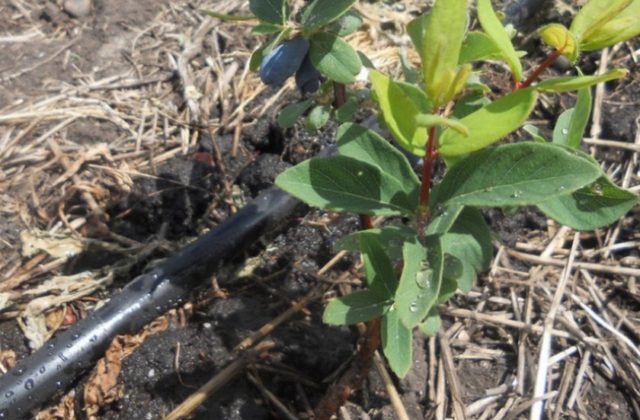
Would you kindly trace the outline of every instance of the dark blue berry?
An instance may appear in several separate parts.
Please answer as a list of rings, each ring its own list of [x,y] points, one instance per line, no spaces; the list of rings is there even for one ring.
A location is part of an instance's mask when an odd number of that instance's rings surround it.
[[[303,94],[316,92],[319,88],[321,84],[321,75],[312,64],[308,54],[304,57],[304,60],[295,75],[296,84],[301,93]]]
[[[264,84],[277,86],[281,85],[298,70],[309,49],[309,42],[302,38],[295,38],[279,45],[273,49],[271,53],[264,57],[261,63],[260,72],[260,78]]]

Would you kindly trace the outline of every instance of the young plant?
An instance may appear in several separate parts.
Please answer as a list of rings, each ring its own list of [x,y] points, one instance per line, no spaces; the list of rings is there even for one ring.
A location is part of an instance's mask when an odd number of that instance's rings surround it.
[[[347,95],[343,86],[354,81],[362,67],[360,56],[343,38],[358,29],[362,23],[361,17],[351,9],[356,0],[314,0],[298,12],[292,11],[287,0],[251,0],[248,5],[258,22],[251,32],[257,35],[268,35],[269,39],[254,51],[250,59],[250,70],[258,70],[263,83],[276,87],[281,86],[293,75],[299,91],[306,96],[319,92],[315,96],[285,107],[278,116],[278,124],[284,128],[292,127],[299,118],[309,110],[306,122],[307,128],[313,131],[320,129],[330,120],[332,114],[341,122],[349,121],[357,108],[359,99],[357,95]],[[241,17],[225,15],[212,11],[204,11],[210,15],[223,19],[250,19],[253,17]],[[335,87],[335,101],[331,100],[331,86]]]
[[[489,207],[536,206],[550,218],[578,230],[589,230],[615,222],[639,201],[637,196],[613,185],[596,161],[579,149],[590,109],[590,86],[625,76],[626,70],[618,69],[596,76],[567,76],[538,81],[540,75],[562,54],[575,64],[581,52],[603,48],[640,34],[638,19],[640,0],[590,0],[577,15],[569,29],[555,23],[539,29],[541,40],[554,49],[546,60],[525,77],[520,56],[489,0],[477,1],[477,17],[483,30],[469,31],[468,0],[438,0],[430,12],[415,19],[407,29],[421,58],[422,68],[407,70],[421,75],[417,84],[396,81],[375,70],[370,71],[372,90],[387,128],[401,147],[422,160],[420,179],[405,156],[376,132],[352,123],[342,124],[337,133],[338,155],[313,158],[287,170],[276,179],[277,186],[313,206],[339,212],[353,212],[377,217],[395,216],[392,221],[351,234],[339,242],[336,248],[361,252],[368,288],[331,301],[324,312],[325,323],[345,325],[378,319],[383,351],[393,371],[403,377],[412,365],[412,330],[416,328],[431,336],[440,328],[438,305],[447,301],[458,289],[468,293],[477,274],[488,268],[493,250],[490,231],[479,209]],[[522,127],[541,93],[579,92],[576,107],[560,116],[551,143],[530,128],[535,140],[495,145],[500,140]],[[490,89],[479,82],[472,65],[486,59],[505,61],[511,72],[513,91],[492,101],[485,95]],[[331,36],[335,45],[341,45],[331,33],[317,30],[340,14],[331,12],[328,19],[303,17],[320,10],[310,6],[303,14],[301,36],[309,38],[311,52]],[[340,60],[320,60],[312,54],[312,64],[327,77],[344,82],[352,80],[357,66],[343,79],[336,78]],[[441,157],[447,168],[441,181],[432,186],[433,163]],[[354,2],[331,1],[325,4],[341,4],[340,13]],[[284,25],[285,12],[280,12],[272,24]]]

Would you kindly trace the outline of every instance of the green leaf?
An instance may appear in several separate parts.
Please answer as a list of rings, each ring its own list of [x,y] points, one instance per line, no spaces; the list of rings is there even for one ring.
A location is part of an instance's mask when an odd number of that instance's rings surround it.
[[[418,327],[422,333],[429,337],[435,336],[438,332],[442,326],[442,322],[439,314],[437,310],[432,309],[425,320],[418,325]]]
[[[493,256],[493,249],[490,229],[479,210],[473,208],[467,207],[459,216],[451,230],[444,235],[442,239],[442,244],[443,252],[457,258],[462,264],[462,273],[457,279],[457,285],[463,292],[468,293],[471,289],[477,273],[487,270],[491,263]]]
[[[446,158],[464,155],[482,149],[518,129],[534,108],[537,97],[537,93],[532,89],[520,89],[493,102],[485,107],[474,112],[461,119],[460,123],[467,127],[469,131],[469,137],[465,136],[452,129],[446,129],[438,139],[438,150],[441,155]]]
[[[640,16],[640,0],[634,0],[630,5],[609,21],[598,27],[589,36],[582,40],[581,47],[584,51],[589,51],[598,50],[622,42],[626,41],[640,34],[640,19],[637,18]]]
[[[464,206],[454,205],[452,206],[435,206],[440,208],[436,209],[435,213],[426,228],[426,235],[442,235],[449,231],[458,217]]]
[[[279,126],[284,129],[289,128],[294,126],[299,117],[303,114],[314,104],[313,100],[309,99],[302,102],[291,104],[282,109],[278,115],[277,120]]]
[[[463,159],[446,173],[444,179],[433,192],[432,197],[436,204],[451,205],[485,206],[492,207],[537,204],[555,196],[563,195],[589,184],[600,176],[600,169],[598,165],[590,162],[572,151],[556,145],[526,142],[485,149]]]
[[[253,35],[257,35],[268,34],[276,33],[283,30],[283,27],[279,25],[272,24],[266,23],[262,23],[264,24],[259,24],[253,27],[251,32]]]
[[[408,215],[412,214],[417,202],[417,195],[409,195],[403,191],[403,186],[394,178],[383,173],[377,167],[347,156],[330,156],[310,159],[288,169],[276,178],[276,185],[280,188],[312,206],[342,212],[352,212],[373,215]]]
[[[405,242],[403,249],[403,257],[404,265],[400,281],[395,297],[395,306],[402,323],[408,328],[412,328],[424,319],[437,300],[442,282],[443,266],[443,254],[439,236],[428,237],[426,247],[417,240]]]
[[[406,28],[408,34],[417,51],[421,54],[423,50],[423,46],[422,45],[424,33],[428,23],[428,18],[429,14],[425,13],[417,17],[410,21]]]
[[[385,251],[393,261],[402,259],[402,250],[404,242],[415,237],[415,230],[403,225],[391,225],[383,227],[354,232],[338,240],[334,245],[334,250],[360,251],[360,238],[364,236],[370,236],[374,238],[384,247]]]
[[[528,133],[532,136],[532,140],[539,143],[546,143],[547,141],[542,135],[539,128],[533,125],[527,124],[522,127],[524,131]]]
[[[468,33],[462,45],[459,60],[459,64],[494,59],[502,59],[503,55],[502,51],[491,38],[486,33],[473,31]]]
[[[287,21],[289,14],[289,6],[287,0],[250,0],[249,5],[251,12],[259,19],[268,23],[277,24],[283,24]]]
[[[571,64],[576,62],[579,52],[578,44],[573,34],[562,24],[553,23],[544,26],[537,31],[544,43],[559,51],[570,60]]]
[[[459,280],[466,281],[463,277],[464,273],[464,267],[462,262],[456,257],[449,254],[445,254],[444,261],[443,278],[436,305],[442,304],[446,302],[454,295],[458,288],[458,284]]]
[[[331,107],[326,105],[320,105],[314,107],[309,114],[307,118],[306,126],[308,130],[314,132],[320,129],[325,126],[328,122],[330,118],[331,114]]]
[[[491,100],[485,96],[482,92],[476,92],[471,92],[463,96],[456,101],[456,105],[454,106],[453,115],[455,118],[462,119],[468,115],[478,110],[491,104]]]
[[[442,126],[450,128],[453,130],[466,137],[469,135],[469,131],[467,127],[462,123],[458,120],[453,119],[444,117],[439,115],[427,114],[418,114],[416,117],[416,125],[423,127]]]
[[[504,58],[510,68],[513,75],[514,79],[518,81],[522,80],[523,74],[522,66],[517,53],[507,32],[493,9],[490,0],[478,0],[477,10],[478,18],[483,29],[501,51]]]
[[[363,291],[357,291],[345,296],[334,299],[326,306],[323,316],[323,321],[328,324],[337,325],[352,325],[361,322],[365,322],[380,317],[388,310],[392,303],[389,299],[383,298],[368,290]]]
[[[355,113],[358,109],[359,104],[356,98],[350,97],[343,105],[336,110],[336,120],[341,123],[351,122]]]
[[[361,62],[358,55],[349,44],[333,34],[324,32],[318,32],[310,38],[310,45],[309,56],[313,65],[318,71],[332,80],[341,83],[351,83],[359,73],[361,68]]]
[[[595,76],[568,76],[549,79],[540,82],[533,88],[541,92],[554,92],[559,93],[573,91],[592,86],[604,82],[628,76],[628,70],[624,69],[614,69],[604,74]]]
[[[584,132],[588,123],[591,111],[591,97],[590,88],[583,88],[578,91],[576,106],[562,113],[558,119],[554,128],[553,137],[553,142],[559,144],[575,149],[581,144]]]
[[[388,142],[375,132],[357,124],[347,123],[339,127],[337,134],[339,153],[344,156],[348,156],[376,167],[389,177],[394,178],[408,196],[417,196],[420,186],[420,182],[417,177],[406,157]]]
[[[389,130],[400,145],[406,150],[418,156],[424,155],[427,138],[427,130],[423,127],[418,127],[415,123],[415,118],[418,114],[419,110],[415,102],[406,94],[405,90],[399,83],[395,82],[385,75],[373,69],[370,73],[370,77],[375,95],[381,110],[383,118]]]
[[[603,176],[593,184],[572,193],[553,198],[538,205],[541,210],[549,217],[562,224],[577,230],[591,230],[611,224],[623,217],[630,209],[640,201],[638,196],[615,185],[607,177]]]
[[[467,0],[450,0],[436,2],[427,18],[426,25],[423,30],[421,47],[419,51],[422,59],[423,76],[427,95],[435,106],[441,106],[447,103],[452,97],[452,87],[456,81],[459,57],[467,26]]]
[[[213,10],[207,9],[202,9],[201,12],[209,16],[217,18],[223,21],[246,21],[255,19],[255,16],[246,16],[230,15],[218,12]]]
[[[316,29],[326,25],[336,20],[346,13],[355,2],[357,0],[314,0],[312,3],[305,7],[301,18],[301,22],[305,30]]]
[[[414,84],[418,82],[419,78],[419,73],[413,66],[410,62],[404,49],[401,49],[399,53],[400,62],[401,64],[405,81],[409,84]],[[424,94],[421,89],[417,89],[419,90]]]
[[[570,30],[581,43],[586,39],[600,27],[608,22],[624,9],[631,4],[632,0],[590,0],[575,16],[570,26]]]
[[[376,237],[372,235],[360,235],[360,249],[362,253],[369,290],[381,297],[387,299],[392,299],[398,286],[398,280],[391,262],[383,247]]]
[[[344,37],[351,34],[357,30],[361,27],[363,22],[362,18],[359,13],[349,10],[336,21],[327,28],[327,31],[336,34],[337,36]]]
[[[398,377],[404,377],[408,372],[412,365],[412,344],[413,338],[411,329],[405,327],[398,316],[398,311],[391,309],[385,315],[382,319],[380,335],[381,333],[383,352],[391,368]]]

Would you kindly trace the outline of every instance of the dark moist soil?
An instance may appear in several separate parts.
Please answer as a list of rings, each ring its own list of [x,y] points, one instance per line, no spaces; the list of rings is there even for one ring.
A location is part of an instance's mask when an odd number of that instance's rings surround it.
[[[319,211],[299,211],[284,229],[256,244],[232,266],[217,274],[217,281],[227,295],[222,299],[208,288],[193,293],[193,314],[186,323],[151,336],[130,356],[125,359],[118,382],[124,386],[124,398],[103,408],[99,417],[110,419],[154,419],[161,418],[235,358],[231,350],[244,338],[287,309],[291,301],[309,292],[318,283],[313,274],[333,257],[332,243],[357,228],[357,217],[335,217]],[[231,214],[231,205],[247,200],[272,184],[274,177],[288,166],[314,154],[333,139],[332,127],[317,135],[307,134],[300,126],[284,131],[275,126],[273,112],[243,133],[242,152],[235,160],[229,156],[230,134],[216,138],[224,157],[225,174],[200,157],[211,149],[205,134],[201,146],[192,155],[174,158],[158,167],[152,177],[137,177],[130,195],[108,206],[110,230],[140,242],[162,239],[187,242],[205,228],[212,228]],[[325,326],[321,320],[323,304],[315,303],[271,334],[278,347],[254,371],[267,388],[295,412],[305,412],[307,401],[312,408],[325,393],[327,385],[352,357],[358,336],[354,328]],[[116,67],[109,69],[116,73],[127,64],[117,55],[118,45],[134,35],[125,28],[138,26],[155,15],[156,1],[98,0],[97,8],[88,20],[77,22],[51,8],[40,17],[54,28],[72,29],[74,25],[88,24],[95,28],[76,44],[77,65],[87,69],[112,61]],[[196,410],[194,418],[254,419],[281,418],[281,414],[267,403],[257,388],[241,375]],[[484,396],[485,390],[500,385],[515,372],[516,349],[504,348],[508,360],[515,360],[512,366],[490,361],[460,361],[457,366],[465,404]],[[617,89],[604,108],[604,136],[629,141],[636,128],[633,121],[640,96],[639,72],[633,72],[633,82]],[[414,366],[405,378],[395,381],[411,419],[432,415],[432,407],[426,407],[428,368],[427,341],[417,334],[414,343]],[[546,219],[533,209],[516,212],[495,209],[484,213],[500,241],[512,246],[528,232],[546,229]],[[394,414],[379,375],[372,371],[364,389],[353,396],[345,408],[352,418],[394,419]],[[621,391],[597,375],[585,399],[594,418],[630,418],[631,410]],[[0,106],[42,91],[48,82],[37,75],[71,81],[56,60],[39,71],[0,85]],[[122,134],[110,124],[83,122],[70,127],[74,136],[85,138],[88,143],[114,140]],[[0,322],[0,343],[24,358],[29,352],[24,338],[14,320]],[[83,255],[69,265],[67,273],[114,263],[118,255]],[[17,69],[35,61],[37,52],[10,48],[0,51],[0,62],[15,62]],[[144,271],[147,261],[168,255],[167,251],[156,251],[119,280],[118,285]],[[89,375],[82,376],[75,387],[77,416],[83,418],[83,387]],[[350,270],[356,257],[346,258],[335,270]],[[0,233],[18,234],[10,223],[1,223]],[[232,194],[224,189],[225,178],[240,190]],[[248,275],[246,261],[257,261]],[[49,54],[61,45],[47,45]]]

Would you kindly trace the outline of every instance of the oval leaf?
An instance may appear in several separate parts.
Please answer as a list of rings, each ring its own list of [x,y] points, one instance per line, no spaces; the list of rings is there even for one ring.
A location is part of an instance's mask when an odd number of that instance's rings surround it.
[[[336,20],[346,13],[356,0],[315,0],[307,6],[306,6],[302,15],[301,23],[305,29],[315,29],[326,25]]]
[[[444,257],[441,246],[440,237],[434,236],[428,238],[426,247],[417,240],[406,242],[403,247],[403,257],[404,265],[399,284],[395,296],[395,307],[401,320],[405,327],[412,328],[424,319],[437,300],[442,282]]]
[[[310,205],[340,212],[351,212],[375,215],[408,215],[412,214],[417,202],[417,194],[409,195],[403,192],[403,186],[399,184],[397,180],[384,174],[376,167],[347,156],[330,156],[310,159],[288,169],[277,177],[275,185]]]
[[[541,210],[549,217],[562,224],[577,230],[591,230],[606,226],[618,220],[640,201],[638,196],[620,188],[603,176],[591,185],[569,194],[553,198],[538,205]]]
[[[288,18],[289,12],[288,0],[250,0],[249,5],[251,12],[258,18],[263,21],[274,24],[284,24]]]
[[[640,1],[634,0],[633,3],[623,10],[614,18],[596,29],[588,38],[583,40],[580,47],[585,51],[589,51],[598,50],[622,42],[626,41],[640,34]]]
[[[436,203],[494,207],[538,204],[554,196],[563,195],[589,184],[600,176],[601,170],[598,165],[585,159],[572,151],[557,145],[523,142],[486,149],[466,157],[446,173],[443,180],[434,191],[433,198]]]
[[[315,68],[330,79],[340,83],[351,83],[359,73],[361,69],[361,62],[358,55],[349,44],[333,34],[321,32],[312,36],[310,40],[311,44],[309,55],[311,61]]]
[[[588,123],[591,112],[591,97],[590,88],[584,88],[579,90],[577,97],[576,106],[562,113],[558,119],[554,128],[553,137],[553,142],[559,144],[575,149],[581,144],[584,132]]]
[[[364,263],[369,290],[381,297],[387,299],[392,299],[395,293],[398,283],[394,268],[386,252],[382,245],[374,235],[362,235],[360,238],[360,248]]]
[[[323,321],[328,324],[339,325],[352,325],[361,322],[365,322],[382,316],[388,309],[392,305],[389,299],[382,298],[369,290],[354,292],[346,296],[340,297],[333,300],[326,306],[323,316]]]
[[[533,109],[537,98],[537,93],[532,89],[521,89],[503,97],[461,119],[460,123],[467,127],[469,133],[467,137],[452,129],[446,129],[439,138],[438,152],[445,158],[460,156],[482,149],[518,129],[527,118]]]
[[[423,156],[425,152],[425,146],[427,139],[427,132],[426,128],[417,126],[414,121],[420,111],[414,102],[398,84],[385,75],[377,71],[373,70],[369,73],[372,84],[383,118],[388,128],[398,143],[407,151],[418,156]]]
[[[503,57],[502,51],[488,35],[482,32],[477,32],[469,32],[463,43],[459,59],[459,64],[492,59],[502,59]]]
[[[570,26],[570,30],[581,43],[600,27],[608,22],[628,6],[634,0],[590,0],[575,16]]]
[[[282,128],[289,128],[294,126],[298,118],[311,107],[314,103],[314,101],[309,99],[302,102],[298,103],[291,104],[282,109],[278,115],[277,119],[278,125]]]
[[[412,365],[412,330],[405,327],[400,320],[398,314],[398,310],[391,310],[383,317],[380,330],[382,345],[384,354],[391,368],[398,377],[404,377],[408,372]]]

